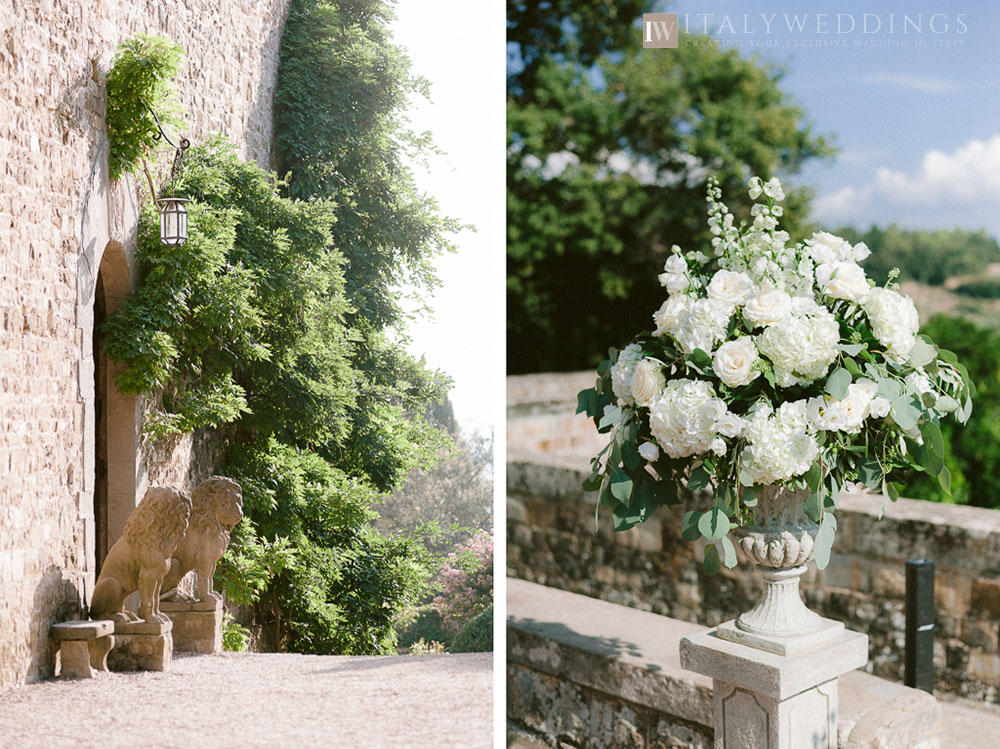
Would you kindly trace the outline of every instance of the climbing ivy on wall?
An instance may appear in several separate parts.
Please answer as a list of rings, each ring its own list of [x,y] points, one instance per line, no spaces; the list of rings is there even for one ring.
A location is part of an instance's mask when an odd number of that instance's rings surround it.
[[[361,93],[389,85],[392,100],[373,121],[343,113],[354,146],[337,157],[358,162],[332,190],[297,191],[297,168],[288,168],[288,181],[240,159],[222,137],[190,148],[175,186],[177,195],[189,198],[189,240],[179,248],[160,244],[155,208],[147,204],[140,217],[138,251],[142,283],[126,304],[105,323],[107,352],[125,366],[115,382],[123,392],[143,394],[152,402],[145,429],[154,437],[225,424],[231,439],[226,472],[243,484],[245,514],[218,573],[229,598],[250,610],[263,647],[307,652],[372,653],[392,651],[396,614],[426,594],[434,562],[416,538],[382,536],[371,527],[373,500],[397,487],[411,468],[431,466],[449,437],[427,415],[446,392],[448,380],[408,354],[398,341],[406,325],[394,287],[403,278],[417,277],[426,289],[436,284],[429,260],[448,245],[442,234],[453,224],[438,216],[432,202],[421,200],[389,141],[406,138],[397,123],[405,105],[405,86],[374,82],[348,53],[339,79],[352,81]],[[311,27],[309,9],[329,9],[333,4],[294,2],[286,34],[314,33],[310,51],[329,63],[340,25]],[[361,37],[378,39],[378,53],[398,60],[389,67],[403,75],[403,56],[385,39],[382,16],[371,16]],[[288,67],[307,51],[284,45],[280,89],[286,85]],[[316,156],[311,166],[322,171],[338,168]]]
[[[141,158],[154,146],[159,130],[146,105],[152,108],[163,122],[180,126],[173,82],[182,56],[182,48],[164,37],[139,35],[121,44],[107,77],[107,96],[106,121],[109,139],[109,171],[111,180],[118,180],[123,174],[137,171]]]

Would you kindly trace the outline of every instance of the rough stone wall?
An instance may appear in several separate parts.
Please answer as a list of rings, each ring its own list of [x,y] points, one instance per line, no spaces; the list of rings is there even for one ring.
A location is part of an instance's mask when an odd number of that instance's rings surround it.
[[[136,280],[134,253],[138,199],[147,199],[130,177],[110,186],[107,175],[107,136],[104,125],[106,73],[118,43],[139,33],[168,35],[186,50],[176,83],[188,126],[184,133],[194,144],[219,131],[236,144],[242,156],[268,165],[271,152],[271,113],[281,35],[289,0],[166,0],[154,3],[106,0],[7,0],[0,8],[0,472],[0,689],[51,674],[52,660],[46,637],[50,622],[80,613],[94,584],[94,366],[92,344],[95,285],[104,250],[115,242],[123,248],[132,282]],[[151,482],[190,486],[213,469],[222,448],[211,436],[201,435],[163,444],[136,443],[134,483],[137,499]],[[136,405],[136,429],[141,428],[142,402]],[[169,152],[161,157],[161,168],[169,163]]]
[[[702,546],[681,541],[680,522],[684,507],[675,512],[659,511],[650,521],[617,535],[605,510],[595,533],[595,497],[581,492],[591,453],[573,446],[586,444],[593,426],[581,416],[571,420],[557,413],[575,409],[575,390],[589,385],[577,375],[549,375],[542,404],[532,409],[520,383],[508,384],[508,572],[511,576],[712,627],[750,607],[760,592],[760,581],[745,563],[710,577],[701,568]],[[877,518],[881,497],[843,494],[838,513],[840,527],[829,567],[818,572],[812,564],[803,583],[807,604],[823,615],[843,621],[850,627],[870,635],[869,672],[902,682],[905,614],[905,561],[922,557],[934,560],[937,621],[934,657],[937,689],[1000,704],[1000,565],[1000,512],[911,500],[890,504],[882,521]],[[563,386],[563,404],[553,399],[554,384]],[[546,409],[557,414],[545,429]]]

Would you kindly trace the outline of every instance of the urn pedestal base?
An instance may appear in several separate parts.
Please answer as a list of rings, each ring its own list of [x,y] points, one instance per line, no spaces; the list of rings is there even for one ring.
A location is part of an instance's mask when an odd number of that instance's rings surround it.
[[[821,643],[783,655],[724,639],[716,628],[681,641],[680,654],[682,667],[713,678],[716,749],[829,749],[837,746],[837,680],[839,676],[865,664],[867,660],[868,640],[867,635],[845,630]]]
[[[771,635],[747,631],[739,627],[736,619],[720,624],[717,629],[718,637],[726,640],[753,648],[784,656],[791,655],[810,649],[835,638],[845,631],[845,625],[841,622],[818,616],[818,627],[810,632],[786,636]]]
[[[222,598],[216,599],[185,601],[161,601],[160,605],[161,611],[169,616],[173,623],[173,647],[176,652],[209,653],[221,653],[223,649],[222,637],[223,603]]]

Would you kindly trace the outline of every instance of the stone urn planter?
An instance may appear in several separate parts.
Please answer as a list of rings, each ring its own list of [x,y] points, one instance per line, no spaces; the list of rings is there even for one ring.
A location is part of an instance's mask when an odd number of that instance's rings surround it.
[[[755,524],[733,529],[737,550],[748,561],[754,564],[764,580],[764,591],[755,606],[742,614],[733,622],[720,627],[718,636],[782,655],[787,655],[836,636],[845,629],[843,624],[820,616],[806,607],[800,594],[800,581],[814,555],[815,539],[820,527],[804,513],[803,502],[810,493],[808,489],[793,491],[780,487],[768,486],[759,491]]]

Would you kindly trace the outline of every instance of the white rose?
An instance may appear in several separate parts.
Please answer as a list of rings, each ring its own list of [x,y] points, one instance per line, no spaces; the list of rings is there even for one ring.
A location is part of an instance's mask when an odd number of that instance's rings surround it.
[[[853,257],[854,251],[848,242],[842,238],[827,232],[816,232],[805,243],[816,263],[833,263],[843,261]]]
[[[759,357],[757,349],[751,337],[747,336],[722,344],[715,353],[713,364],[713,370],[722,382],[730,387],[737,387],[745,385],[753,381],[761,373],[753,369],[755,363]]]
[[[743,432],[746,422],[740,416],[728,411],[716,421],[716,429],[721,435],[731,438],[736,438]]]
[[[692,301],[691,297],[680,295],[675,295],[665,301],[653,316],[654,323],[657,325],[653,335],[661,336],[667,334],[677,323],[681,316],[686,315],[690,306]]]
[[[688,268],[687,263],[681,255],[677,254],[672,254],[666,261],[664,267],[664,271],[669,274],[683,274],[687,272]]]
[[[665,377],[658,362],[648,358],[643,358],[635,367],[631,383],[631,389],[635,402],[640,406],[649,407],[650,403],[658,397],[665,384]]]
[[[660,284],[670,293],[674,293],[685,290],[689,284],[689,279],[684,273],[661,273],[658,277]]]
[[[853,246],[853,258],[855,262],[860,263],[870,256],[871,252],[870,250],[864,242],[860,242]]]
[[[660,458],[660,452],[658,446],[652,442],[645,442],[638,446],[638,451],[641,457],[650,462],[654,462]]]
[[[863,303],[867,297],[871,288],[862,268],[853,262],[823,263],[816,268],[816,280],[818,285],[828,296],[839,299],[843,299],[857,303]]]
[[[721,438],[716,438],[711,442],[710,449],[715,455],[720,456],[726,455],[727,447],[725,441]]]
[[[761,292],[750,298],[745,305],[743,312],[745,318],[755,326],[775,324],[786,318],[791,310],[791,298],[783,291],[774,289]]]
[[[753,282],[746,274],[724,270],[720,270],[713,277],[707,288],[707,296],[735,305],[739,305],[744,303],[753,289]]]

